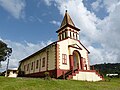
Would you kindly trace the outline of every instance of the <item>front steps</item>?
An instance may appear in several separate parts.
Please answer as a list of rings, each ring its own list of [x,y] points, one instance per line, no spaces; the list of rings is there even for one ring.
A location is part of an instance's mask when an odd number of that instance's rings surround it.
[[[104,80],[102,76],[100,76],[100,74],[94,70],[78,70],[74,72],[70,75],[69,75],[67,79],[77,80],[88,81],[99,81]]]

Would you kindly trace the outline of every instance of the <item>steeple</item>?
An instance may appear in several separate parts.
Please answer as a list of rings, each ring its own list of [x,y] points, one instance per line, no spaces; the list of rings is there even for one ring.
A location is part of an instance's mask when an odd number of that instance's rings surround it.
[[[68,25],[75,26],[71,18],[67,12],[67,9],[66,12],[62,22],[60,28],[65,27],[63,26],[70,24]]]
[[[58,37],[59,41],[69,38],[79,40],[79,34],[80,28],[79,30],[76,26],[75,28],[75,25],[72,20],[70,16],[67,11],[67,9],[65,13],[65,14],[60,27],[56,32],[58,33]]]

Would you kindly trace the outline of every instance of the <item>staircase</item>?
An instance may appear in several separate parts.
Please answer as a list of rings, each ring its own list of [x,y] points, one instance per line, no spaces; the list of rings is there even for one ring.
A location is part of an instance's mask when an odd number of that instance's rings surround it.
[[[72,70],[70,70],[58,77],[58,79],[67,79],[68,76],[72,74]]]
[[[88,81],[99,81],[104,80],[102,76],[95,70],[77,70],[68,75],[67,79],[77,80]]]

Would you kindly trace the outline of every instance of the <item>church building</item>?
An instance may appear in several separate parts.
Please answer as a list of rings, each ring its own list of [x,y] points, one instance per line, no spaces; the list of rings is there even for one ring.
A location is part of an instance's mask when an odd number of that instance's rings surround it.
[[[80,29],[76,27],[67,11],[66,12],[60,27],[56,32],[58,35],[58,40],[31,55],[24,59],[20,61],[19,70],[20,75],[24,76],[25,77],[44,77],[45,72],[48,72],[50,77],[57,78],[71,79],[75,80],[92,81],[98,81],[103,80],[103,78],[98,72],[94,70],[90,70],[90,62],[88,56],[89,52],[90,53],[80,41],[79,38],[79,33]]]

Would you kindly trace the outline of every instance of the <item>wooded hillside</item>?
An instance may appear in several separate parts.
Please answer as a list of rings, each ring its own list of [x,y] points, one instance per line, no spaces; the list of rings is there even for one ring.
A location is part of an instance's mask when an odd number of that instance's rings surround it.
[[[105,64],[100,64],[92,65],[91,68],[91,70],[93,66],[95,70],[99,70],[101,74],[105,75],[108,74],[119,74],[120,76],[120,63],[103,63]]]

